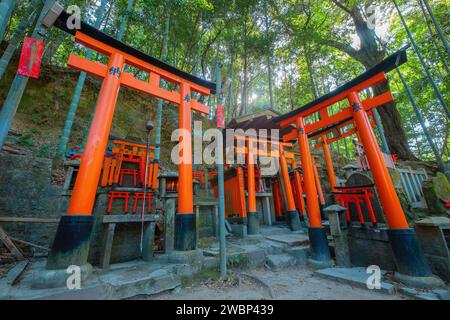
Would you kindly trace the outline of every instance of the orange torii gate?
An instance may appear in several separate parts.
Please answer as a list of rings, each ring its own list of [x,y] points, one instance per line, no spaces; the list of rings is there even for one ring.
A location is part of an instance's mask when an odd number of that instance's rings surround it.
[[[291,167],[293,171],[293,179],[294,186],[293,188],[295,191],[297,205],[300,215],[300,219],[302,222],[305,221],[306,208],[305,203],[303,196],[302,177],[301,179],[300,173],[301,161],[296,161],[296,156],[300,156],[300,153],[290,151],[285,153],[286,160]],[[323,190],[321,185],[320,178],[318,171],[319,166],[315,160],[318,156],[312,156],[315,185],[320,205],[321,214],[323,214],[322,211],[325,205],[325,199]]]
[[[296,161],[296,153],[288,151],[285,151],[285,156],[287,163],[291,166],[293,173],[294,186],[293,189],[296,196],[296,205],[299,212],[301,221],[305,221],[305,217],[306,211],[305,202],[303,196],[302,178],[301,177],[298,165],[302,165],[300,161]]]
[[[330,144],[354,135],[360,135],[356,129],[353,119],[351,120],[345,121],[339,124],[335,127],[327,130],[314,133],[309,136],[310,139],[318,141],[314,147],[317,149],[322,148],[324,153],[327,170],[329,175],[329,181],[333,192],[337,184],[336,177],[332,160],[329,146]],[[377,127],[374,118],[373,111],[371,110],[367,112],[369,117],[370,122],[372,127]],[[328,137],[330,133],[334,136]]]
[[[267,137],[253,136],[248,136],[234,135],[237,142],[241,141],[245,143],[245,147],[237,146],[235,149],[238,154],[246,154],[246,159],[248,182],[248,218],[249,234],[254,234],[259,232],[259,226],[257,218],[256,207],[255,176],[255,171],[254,167],[256,163],[255,158],[257,156],[261,156],[274,158],[278,158],[286,196],[287,206],[287,210],[286,214],[288,223],[292,230],[299,230],[301,227],[299,214],[297,210],[293,192],[290,180],[289,172],[286,157],[285,147],[292,147],[292,144],[288,143],[284,143]],[[258,148],[262,145],[262,149]]]
[[[113,117],[120,87],[124,86],[175,104],[179,105],[179,128],[191,132],[191,111],[197,111],[206,115],[209,114],[209,108],[192,98],[192,92],[207,96],[215,92],[215,84],[198,78],[177,69],[124,44],[110,37],[85,23],[81,23],[81,29],[77,30],[68,29],[70,15],[63,11],[54,25],[74,35],[77,42],[108,57],[108,66],[70,54],[68,65],[73,68],[103,79],[103,83],[99,94],[97,106],[85,148],[79,171],[67,212],[61,219],[47,265],[47,269],[61,269],[71,265],[86,265],[89,246],[89,240],[93,223],[92,212]],[[192,160],[192,147],[191,134],[179,138],[184,148],[180,153],[178,198],[178,211],[176,217],[175,249],[184,251],[196,249],[196,218],[193,209]],[[149,75],[147,81],[140,80],[130,73],[124,71],[125,65],[129,65]],[[174,85],[179,89],[172,91],[160,87],[161,78]]]
[[[423,284],[432,281],[432,274],[419,245],[414,229],[410,229],[392,181],[384,162],[383,157],[374,134],[369,114],[372,109],[383,105],[394,100],[391,92],[385,92],[373,98],[368,98],[361,102],[360,93],[366,89],[387,81],[386,73],[407,61],[406,49],[402,49],[365,73],[327,95],[298,109],[274,119],[283,128],[295,123],[296,127],[291,133],[284,136],[284,141],[298,140],[301,156],[309,219],[310,221],[309,235],[311,246],[311,262],[319,266],[330,265],[331,261],[325,229],[322,224],[318,200],[316,196],[313,162],[310,152],[308,138],[313,137],[339,127],[345,123],[353,125],[367,156],[389,228],[388,233],[399,273],[399,278],[408,279],[412,277]],[[329,107],[340,101],[348,101],[349,106],[341,109],[338,113],[330,114]],[[318,120],[314,121],[313,114],[318,114]],[[307,116],[311,120],[306,123]]]

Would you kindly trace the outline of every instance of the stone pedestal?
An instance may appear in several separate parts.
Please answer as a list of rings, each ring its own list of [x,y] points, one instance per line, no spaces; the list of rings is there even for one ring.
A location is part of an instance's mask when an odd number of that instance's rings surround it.
[[[427,260],[434,274],[435,274],[442,278],[446,283],[450,283],[450,250],[448,241],[450,234],[450,219],[445,217],[430,217],[416,223],[415,227],[418,238]]]
[[[330,227],[330,231],[334,241],[335,256],[336,264],[337,266],[348,267],[352,267],[350,256],[350,252],[348,242],[348,231],[346,227],[345,218],[345,210],[347,209],[338,205],[333,205],[324,209],[325,214],[327,214],[329,222]]]

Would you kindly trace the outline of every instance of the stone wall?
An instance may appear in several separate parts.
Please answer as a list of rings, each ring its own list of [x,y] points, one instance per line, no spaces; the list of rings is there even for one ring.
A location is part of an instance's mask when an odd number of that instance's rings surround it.
[[[0,157],[0,216],[4,217],[43,218],[59,219],[66,211],[70,198],[71,192],[63,190],[62,186],[52,185],[51,172],[52,161],[48,159],[2,153]],[[129,225],[118,225],[115,234],[111,262],[118,262],[131,260],[140,257],[140,224],[133,224]],[[57,227],[57,223],[1,223],[6,232],[11,236],[18,239],[28,241],[46,247],[51,247]],[[89,259],[94,265],[99,263],[102,242],[103,228],[101,221],[102,216],[106,213],[108,202],[107,189],[99,189],[95,204],[94,213],[96,220],[93,230]],[[122,200],[116,200],[111,214],[123,214],[123,204]],[[134,204],[130,200],[130,207]]]
[[[67,207],[68,203],[68,197],[63,196],[64,192],[62,187],[51,184],[51,160],[47,159],[28,156],[0,153],[0,216],[4,217],[41,218],[39,219],[50,218],[54,219],[60,217]],[[57,227],[57,223],[2,223],[2,226],[10,236],[46,247],[51,245]]]

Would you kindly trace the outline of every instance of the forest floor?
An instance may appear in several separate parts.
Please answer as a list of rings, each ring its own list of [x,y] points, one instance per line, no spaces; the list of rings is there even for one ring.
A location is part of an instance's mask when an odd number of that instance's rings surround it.
[[[408,298],[397,295],[390,295],[364,289],[322,278],[314,274],[313,270],[306,267],[297,267],[274,272],[263,268],[245,271],[245,275],[237,273],[232,273],[228,281],[217,281],[217,279],[195,279],[191,282],[183,283],[183,286],[173,291],[149,297],[141,296],[134,299],[145,300],[268,300],[272,299],[279,300],[403,300]],[[257,279],[264,280],[262,282],[253,280]],[[216,275],[209,275],[213,277]]]

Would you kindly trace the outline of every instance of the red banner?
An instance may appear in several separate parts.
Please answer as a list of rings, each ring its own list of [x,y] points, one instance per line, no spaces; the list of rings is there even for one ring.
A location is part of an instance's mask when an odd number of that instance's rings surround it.
[[[225,109],[224,105],[219,105],[218,104],[216,113],[217,121],[217,127],[220,128],[224,129],[225,127]]]
[[[42,59],[43,54],[44,50],[44,41],[26,37],[24,40],[23,46],[18,69],[18,74],[26,76],[33,78],[38,78],[39,76]]]

